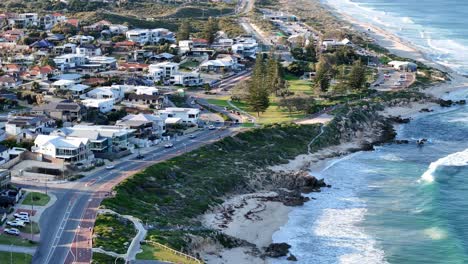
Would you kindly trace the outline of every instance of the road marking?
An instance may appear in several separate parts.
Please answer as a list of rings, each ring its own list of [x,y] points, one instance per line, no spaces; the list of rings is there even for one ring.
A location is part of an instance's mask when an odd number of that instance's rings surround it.
[[[68,221],[66,221],[71,213],[71,210],[72,202],[70,201],[67,207],[66,212],[63,217],[58,230],[57,230],[54,241],[50,250],[47,256],[46,261],[45,263],[49,263],[49,261],[53,254],[59,242],[65,228],[66,222]]]

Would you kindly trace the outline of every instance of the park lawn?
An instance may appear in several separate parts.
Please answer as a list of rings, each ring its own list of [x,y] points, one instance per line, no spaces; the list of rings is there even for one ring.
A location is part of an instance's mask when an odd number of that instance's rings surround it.
[[[105,250],[115,252],[119,254],[125,254],[132,240],[137,233],[133,223],[129,220],[118,216],[113,214],[99,214],[96,219],[94,230],[93,243],[97,248],[101,247]]]
[[[32,247],[37,246],[37,243],[35,242],[30,242],[29,240],[23,239],[19,237],[10,235],[2,234],[0,234],[0,244],[5,245],[12,245],[19,246]]]
[[[291,75],[286,75],[284,80],[288,81],[290,91],[296,93],[296,94],[301,93],[309,95],[314,95],[314,92],[312,88],[312,84],[311,81],[305,80],[303,80],[298,77]]]
[[[166,261],[172,263],[196,264],[198,263],[192,260],[188,259],[187,259],[182,256],[175,254],[171,251],[162,247],[158,247],[157,245],[150,245],[146,244],[141,246],[142,252],[137,254],[136,257],[137,259],[146,260],[155,260]]]
[[[30,264],[32,261],[32,256],[28,254],[22,253],[12,253],[12,254],[9,252],[0,252],[0,263],[9,263],[11,262],[15,264]]]
[[[270,97],[270,105],[263,114],[262,112],[258,118],[256,113],[252,112],[249,108],[246,103],[242,102],[231,102],[236,106],[241,109],[256,117],[257,123],[262,124],[270,124],[275,123],[290,122],[302,118],[306,116],[303,112],[295,112],[289,113],[287,110],[279,108],[275,97]]]
[[[228,99],[222,98],[218,98],[220,99],[206,99],[206,101],[210,104],[215,105],[221,107],[230,107],[228,103],[227,104]]]
[[[50,201],[50,196],[47,195],[47,194],[36,192],[28,192],[26,196],[22,203],[24,205],[44,206]]]

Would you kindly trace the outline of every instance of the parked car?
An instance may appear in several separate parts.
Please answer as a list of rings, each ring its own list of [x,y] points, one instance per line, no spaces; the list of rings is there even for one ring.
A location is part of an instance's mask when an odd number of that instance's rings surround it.
[[[25,225],[26,224],[22,221],[18,220],[13,220],[15,221],[7,221],[7,223],[6,224],[10,226],[17,227],[24,227]]]
[[[213,125],[211,125],[207,128],[210,130],[214,130],[217,128]]]
[[[108,170],[114,169],[115,167],[115,165],[114,165],[110,164],[112,165],[107,165],[106,168]]]
[[[136,157],[136,159],[143,159],[144,157],[144,155],[140,154],[139,153]]]
[[[17,222],[18,221],[21,221],[25,223],[30,223],[30,221],[29,217],[25,216],[20,216],[22,217],[16,217]]]
[[[18,229],[14,228],[6,228],[5,230],[4,228],[4,233],[8,234],[13,235],[19,236],[20,235],[20,231]]]
[[[166,148],[172,148],[174,145],[172,143],[168,143],[163,146]]]
[[[15,213],[13,216],[16,218],[26,217],[30,218],[28,217],[30,216],[28,212],[17,212],[19,213]]]
[[[195,138],[196,136],[194,134],[190,134],[189,137],[191,139]]]

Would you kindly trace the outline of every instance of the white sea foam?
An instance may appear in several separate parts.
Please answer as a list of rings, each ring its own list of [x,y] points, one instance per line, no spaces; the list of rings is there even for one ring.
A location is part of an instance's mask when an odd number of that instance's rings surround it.
[[[400,157],[398,155],[389,153],[389,154],[382,155],[380,156],[383,160],[392,161],[402,161],[404,160]]]
[[[357,153],[332,161],[322,170],[322,176],[326,177],[328,183],[333,185],[333,189],[325,189],[320,193],[309,194],[313,197],[317,197],[320,202],[312,201],[294,209],[289,215],[289,222],[273,235],[273,242],[286,242],[292,246],[290,250],[298,259],[297,264],[323,263],[364,264],[385,263],[383,250],[379,249],[377,243],[373,237],[367,234],[360,224],[363,220],[367,211],[365,202],[358,197],[357,193],[367,186],[367,181],[360,177],[351,177],[342,171],[347,169],[355,171],[362,171],[366,166],[349,167],[354,165],[344,161],[362,154]],[[279,264],[285,263],[285,259],[275,259],[270,263]]]
[[[441,240],[447,238],[448,235],[446,231],[438,227],[433,227],[426,229],[422,232],[431,239],[434,240]]]
[[[456,152],[441,158],[436,161],[431,163],[426,171],[421,177],[420,180],[426,182],[426,183],[430,183],[434,182],[435,178],[435,173],[437,169],[441,166],[468,166],[468,149],[463,150],[465,151]]]

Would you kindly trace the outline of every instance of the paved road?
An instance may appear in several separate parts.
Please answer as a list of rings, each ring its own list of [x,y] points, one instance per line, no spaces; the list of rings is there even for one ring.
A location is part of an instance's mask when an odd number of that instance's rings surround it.
[[[170,149],[155,149],[145,155],[143,160],[131,159],[123,160],[116,164],[114,170],[101,169],[78,181],[73,183],[57,184],[48,186],[49,191],[57,196],[57,202],[43,213],[40,221],[41,233],[41,242],[33,258],[32,264],[48,264],[71,263],[78,258],[77,263],[89,263],[91,258],[91,229],[94,225],[96,211],[101,201],[111,188],[129,176],[150,165],[173,157],[217,140],[222,137],[229,136],[236,132],[239,128],[230,128],[225,130],[221,129],[200,132],[194,140],[185,137],[174,143],[174,147]],[[18,184],[31,189],[40,189],[44,187],[24,184]]]

